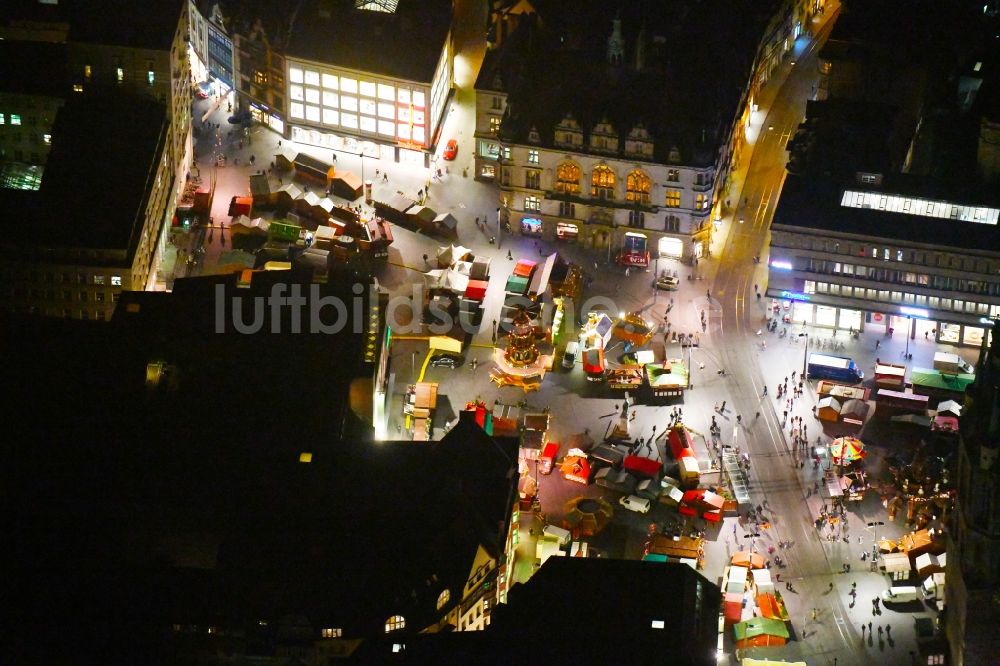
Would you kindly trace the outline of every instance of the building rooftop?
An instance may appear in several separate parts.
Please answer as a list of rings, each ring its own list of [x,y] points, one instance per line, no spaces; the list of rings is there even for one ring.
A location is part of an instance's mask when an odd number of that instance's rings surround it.
[[[959,206],[959,215],[963,206],[975,218],[978,210],[982,210],[984,219],[996,219],[996,209],[1000,203],[996,194],[986,191],[975,193],[950,191],[929,180],[901,175],[885,175],[879,188],[831,179],[789,175],[785,180],[772,223],[775,227],[784,226],[877,237],[885,239],[975,250],[997,250],[1000,246],[1000,224],[950,219],[952,206]],[[874,208],[855,207],[854,199],[844,205],[846,191],[871,194],[875,199]],[[916,213],[934,202],[934,212],[945,211],[949,217],[942,218]],[[886,194],[888,209],[899,199],[899,211],[878,209],[879,199]],[[910,199],[911,205],[904,211],[905,201]]]
[[[356,0],[305,0],[294,16],[288,35],[286,55],[340,67],[418,82],[431,82],[451,27],[451,2],[447,0],[399,0],[394,13],[356,8]]]
[[[152,99],[115,90],[101,90],[91,86],[85,93],[69,93],[52,126],[51,150],[39,191],[35,192],[0,190],[0,204],[19,224],[9,227],[3,244],[18,247],[129,249],[129,260],[136,244],[155,171],[166,140],[167,112],[165,105]]]
[[[45,42],[27,42],[7,40],[0,40],[0,92],[30,95],[37,95],[61,98],[70,93],[70,84],[65,74],[66,48],[65,44]],[[44,75],[40,75],[39,64],[44,62]]]
[[[495,51],[488,53],[476,85],[479,90],[500,88],[508,92],[508,110],[500,129],[503,141],[525,144],[533,127],[539,132],[539,145],[553,146],[555,126],[569,113],[582,127],[586,146],[593,126],[605,119],[612,124],[622,144],[632,128],[640,122],[653,136],[656,163],[666,163],[674,146],[680,151],[680,163],[712,165],[738,111],[739,103],[750,77],[758,44],[774,11],[774,2],[746,4],[728,1],[710,11],[689,0],[637,3],[584,1],[575,12],[558,11],[522,16],[512,32]],[[620,17],[623,56],[621,65],[608,64],[608,43],[616,16]],[[727,58],[714,58],[707,54],[725,51]]]
[[[186,0],[161,0],[145,3],[132,3],[115,0],[8,0],[4,5],[4,27],[24,36],[17,28],[33,24],[31,28],[37,28],[38,24],[62,24],[61,30],[68,28],[68,41],[144,49],[169,50],[179,26]]]

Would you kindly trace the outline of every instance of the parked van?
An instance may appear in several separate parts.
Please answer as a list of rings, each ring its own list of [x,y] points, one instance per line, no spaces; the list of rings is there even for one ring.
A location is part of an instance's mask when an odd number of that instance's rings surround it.
[[[643,514],[648,513],[650,509],[650,500],[644,497],[640,497],[636,495],[628,495],[620,497],[619,503],[622,507],[635,512]]]
[[[572,341],[567,344],[563,355],[562,362],[563,368],[570,369],[574,367],[579,350],[579,343],[576,341]]]
[[[880,596],[883,602],[887,604],[894,603],[905,603],[915,601],[921,598],[917,587],[911,586],[895,586],[883,591]]]
[[[543,530],[543,536],[551,538],[557,541],[561,546],[565,546],[569,544],[571,540],[571,534],[569,531],[554,525],[546,525]]]
[[[944,374],[974,374],[974,368],[960,356],[954,353],[936,352],[934,356],[933,365],[934,369],[941,371]]]

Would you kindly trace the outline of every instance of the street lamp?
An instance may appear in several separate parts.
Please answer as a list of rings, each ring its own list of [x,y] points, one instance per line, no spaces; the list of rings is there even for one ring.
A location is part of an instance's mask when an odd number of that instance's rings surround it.
[[[808,379],[808,372],[807,363],[809,347],[809,334],[804,332],[799,334],[798,333],[798,337],[806,337],[804,350],[803,363],[802,376],[806,379]]]
[[[748,538],[751,540],[750,551],[751,555],[754,551],[755,539],[761,536],[759,532],[752,532],[754,533],[745,534],[743,538]]]
[[[910,338],[912,322],[911,321],[911,316],[907,315],[906,317],[908,322],[907,327],[905,339],[906,343],[904,354],[904,358],[908,358],[908,347]]]
[[[877,528],[886,524],[882,521],[867,522],[867,526],[873,529],[873,539],[872,562],[873,569],[875,569],[878,549],[877,548]]]

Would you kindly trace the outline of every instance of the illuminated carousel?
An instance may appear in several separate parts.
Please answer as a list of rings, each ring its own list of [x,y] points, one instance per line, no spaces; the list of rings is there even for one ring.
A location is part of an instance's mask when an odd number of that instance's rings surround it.
[[[497,366],[490,371],[491,380],[499,387],[508,386],[516,386],[528,392],[538,390],[545,373],[552,365],[552,356],[540,353],[537,343],[538,335],[529,315],[522,310],[513,318],[512,327],[507,337],[506,348],[502,349],[498,347],[493,349],[493,359]]]

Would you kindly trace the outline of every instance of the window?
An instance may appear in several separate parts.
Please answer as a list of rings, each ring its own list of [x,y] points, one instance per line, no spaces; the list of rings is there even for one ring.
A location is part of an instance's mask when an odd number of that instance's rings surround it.
[[[116,68],[116,79],[118,83],[119,83],[123,82],[124,78],[124,69],[120,66]]]
[[[437,610],[441,610],[450,600],[450,592],[448,589],[444,589],[440,594],[437,600]]]
[[[89,65],[85,65],[84,68],[84,75],[86,80],[90,79],[92,75],[92,67]]]
[[[360,86],[360,94],[371,97],[376,97],[376,83],[369,81],[361,81]]]
[[[592,173],[592,196],[602,199],[614,199],[614,191],[616,183],[615,173],[605,165],[600,165],[595,167]]]
[[[51,134],[43,134],[43,141],[46,145],[50,145],[51,143]]]
[[[667,215],[665,219],[665,231],[676,233],[678,233],[680,229],[680,221],[679,217],[672,215]]]
[[[532,164],[539,164],[539,151],[531,148],[528,152],[528,156],[527,161]]]
[[[527,170],[525,174],[525,188],[540,189],[540,171],[536,170]]]
[[[559,216],[564,217],[575,218],[575,204],[568,202],[559,202]]]
[[[304,81],[307,85],[318,86],[320,85],[320,79],[319,72],[314,70],[305,70],[304,75]]]
[[[80,291],[78,295],[79,297],[79,301],[82,302],[86,302],[88,299],[88,292],[84,291]]]
[[[580,180],[581,172],[580,167],[571,162],[564,162],[557,167],[557,174],[556,191],[569,194],[578,194],[580,190]]]
[[[676,208],[680,207],[681,194],[679,190],[666,190],[665,203],[666,207],[672,208]]]
[[[394,615],[387,619],[385,626],[385,632],[389,633],[393,631],[401,630],[405,628],[405,618],[400,615]]]
[[[304,77],[303,70],[299,68],[292,67],[289,71],[289,80],[293,83],[300,83],[300,84],[304,82]]]
[[[503,154],[503,159],[508,160],[512,159],[511,158],[511,150],[509,146],[504,146],[502,150]]]
[[[903,261],[903,254],[904,256],[903,250],[897,250],[896,255],[896,260],[899,262]]]
[[[155,75],[154,71],[151,69],[147,71],[147,84],[151,86],[152,85],[154,84],[155,80]]]
[[[292,102],[290,106],[290,116],[293,118],[300,119],[304,118],[304,104],[297,102]]]
[[[321,76],[322,87],[329,90],[338,90],[338,80],[336,76],[331,75],[327,73],[323,73]]]
[[[105,283],[105,276],[103,275],[94,275],[93,278],[93,284],[98,285],[104,285]]]
[[[342,636],[342,628],[323,628],[322,631],[322,637],[326,639],[339,638]]]
[[[531,195],[525,196],[525,202],[524,207],[525,211],[534,212],[540,212],[540,201],[538,197]]]
[[[95,301],[98,302],[105,302],[105,294],[106,293],[98,291],[100,292],[95,292]]]
[[[626,180],[626,201],[632,201],[648,204],[650,200],[650,179],[640,170],[636,169],[628,174]]]
[[[709,206],[709,201],[708,197],[704,194],[697,194],[695,208],[700,211],[707,210]]]
[[[10,114],[10,124],[12,125],[21,126],[21,116],[18,114]]]
[[[500,117],[494,116],[489,117],[490,129],[490,133],[496,135],[499,129],[501,120]]]
[[[6,124],[6,120],[5,115],[6,114],[0,113],[0,125],[2,125]]]
[[[356,94],[358,90],[357,85],[357,80],[355,79],[345,77],[341,77],[340,82],[340,88],[342,92],[347,92],[352,94]]]
[[[629,226],[636,228],[644,228],[644,212],[640,211],[629,211]]]
[[[498,110],[502,108],[501,104],[501,100],[499,96],[496,96],[492,97],[492,109]]]
[[[112,275],[111,278],[111,286],[119,286],[119,288],[122,284],[122,279],[120,275]]]
[[[667,174],[666,180],[669,182],[679,182],[679,170],[675,169],[668,169]]]

